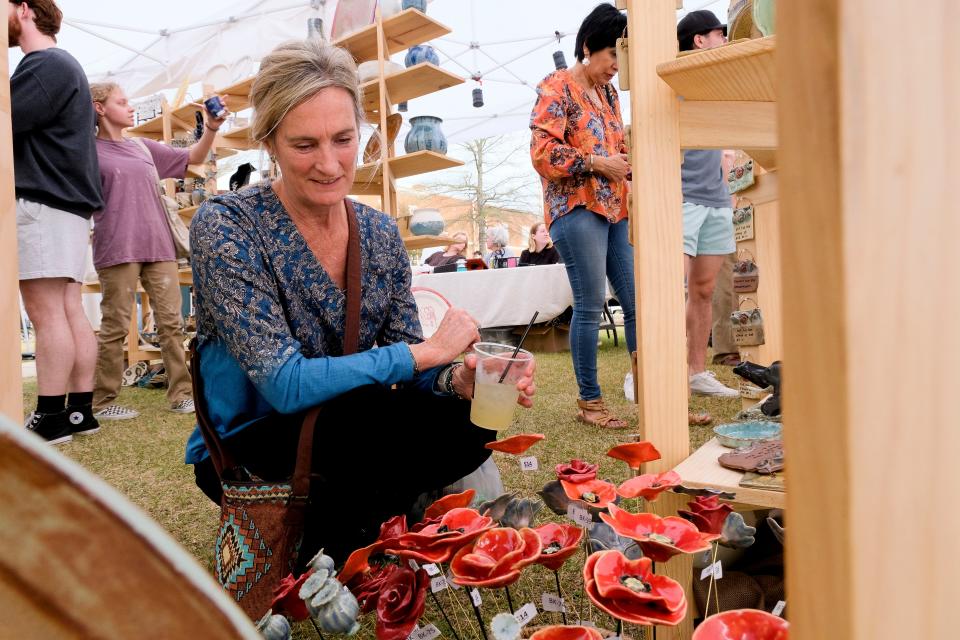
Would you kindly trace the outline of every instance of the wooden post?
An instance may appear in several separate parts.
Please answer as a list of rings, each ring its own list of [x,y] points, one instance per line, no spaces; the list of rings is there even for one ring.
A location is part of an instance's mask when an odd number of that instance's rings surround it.
[[[19,424],[23,417],[21,359],[19,325],[18,253],[16,227],[14,169],[12,151],[11,111],[8,60],[5,56],[0,63],[0,154],[0,227],[0,242],[2,246],[0,253],[0,309],[7,309],[2,313],[4,320],[0,321],[0,354],[4,354],[0,360],[0,414]],[[0,34],[6,39],[7,27],[5,22],[0,29]]]
[[[952,506],[956,498],[960,435],[956,404],[960,380],[960,337],[956,325],[960,304],[956,243],[960,233],[957,196],[960,96],[960,63],[949,34],[960,17],[955,0],[930,0],[914,10],[901,3],[866,0],[811,0],[778,3],[778,64],[786,386],[784,400],[789,544],[786,549],[788,610],[792,640],[927,638],[954,638],[960,559],[954,551],[960,512]]]
[[[643,439],[653,442],[663,455],[662,459],[647,466],[646,472],[670,470],[689,455],[687,419],[688,379],[687,375],[682,252],[682,202],[680,172],[678,101],[673,91],[656,73],[657,64],[674,59],[677,53],[675,0],[628,0],[630,51],[631,164],[633,168],[631,223],[633,227],[637,318],[639,431]],[[678,556],[656,569],[686,585],[689,594],[691,559],[686,556]],[[676,494],[663,494],[651,509],[661,515],[675,515],[676,508],[684,502]],[[689,618],[676,628],[658,628],[657,639],[690,638],[692,624]]]

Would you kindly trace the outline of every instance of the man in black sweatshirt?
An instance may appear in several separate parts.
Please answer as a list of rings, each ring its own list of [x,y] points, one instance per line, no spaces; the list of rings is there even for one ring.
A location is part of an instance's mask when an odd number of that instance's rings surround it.
[[[71,440],[74,434],[92,434],[99,429],[91,408],[97,342],[82,307],[80,289],[85,270],[91,214],[103,206],[94,134],[95,116],[86,76],[78,62],[55,44],[63,14],[53,0],[8,1],[8,46],[19,46],[25,55],[10,79],[18,239],[19,285],[27,313],[35,329],[38,396],[37,409],[28,418],[25,426],[54,445]]]

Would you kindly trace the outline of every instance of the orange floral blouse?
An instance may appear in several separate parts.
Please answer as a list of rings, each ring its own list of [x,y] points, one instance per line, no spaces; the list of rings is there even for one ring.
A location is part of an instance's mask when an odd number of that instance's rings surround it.
[[[544,215],[547,226],[576,207],[581,205],[614,223],[626,218],[628,185],[626,181],[614,183],[598,173],[590,172],[589,155],[604,156],[627,153],[618,94],[609,82],[591,95],[573,79],[569,70],[560,70],[550,74],[537,87],[538,96],[531,115],[531,157],[534,168],[542,178],[544,197]]]

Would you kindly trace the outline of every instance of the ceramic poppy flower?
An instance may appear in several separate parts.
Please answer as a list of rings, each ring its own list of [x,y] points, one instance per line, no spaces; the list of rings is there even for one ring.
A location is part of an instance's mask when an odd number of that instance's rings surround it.
[[[660,474],[644,474],[630,479],[621,484],[617,489],[617,493],[625,498],[633,498],[640,497],[651,502],[656,500],[662,491],[679,485],[681,481],[680,475],[671,470]]]
[[[422,528],[418,531],[405,533],[398,538],[395,544],[386,549],[388,553],[429,563],[446,562],[461,548],[473,541],[480,534],[494,526],[492,518],[481,515],[473,509],[457,508],[446,513],[437,521]]]
[[[579,459],[573,459],[567,464],[562,464],[556,465],[555,469],[558,480],[564,480],[569,482],[578,483],[593,480],[596,478],[598,467],[596,464],[591,464]]]
[[[583,570],[584,588],[591,602],[617,619],[640,625],[676,625],[685,617],[687,604],[683,588],[679,583],[669,577],[655,574],[651,571],[652,559],[645,557],[630,561],[618,551],[600,551],[589,556]]]
[[[399,515],[389,519],[381,525],[380,533],[377,540],[372,544],[354,551],[348,558],[337,577],[345,585],[352,589],[356,586],[356,578],[362,581],[362,576],[371,570],[369,563],[370,557],[382,552],[388,548],[397,544],[400,536],[407,532],[406,516]]]
[[[349,587],[360,605],[362,614],[368,613],[376,608],[378,599],[386,580],[396,571],[400,568],[397,564],[389,563],[378,567],[358,576]]]
[[[701,532],[713,534],[720,534],[727,517],[734,510],[729,504],[721,503],[715,495],[706,497],[698,497],[693,501],[687,503],[691,510],[678,510],[678,514],[693,523]]]
[[[507,586],[515,582],[519,577],[523,568],[536,561],[541,556],[541,540],[536,531],[529,529],[494,528],[484,532],[470,545],[461,548],[452,559],[450,566],[454,582],[464,586],[494,588]]]
[[[468,489],[461,493],[447,495],[442,497],[430,505],[424,512],[424,519],[431,519],[440,517],[444,514],[455,508],[465,508],[470,505],[476,493],[474,489]]]
[[[639,469],[640,464],[660,459],[661,455],[651,442],[644,441],[624,444],[613,447],[607,452],[607,456],[626,462],[631,469]]]
[[[545,438],[544,434],[520,434],[503,439],[485,444],[485,447],[492,450],[517,455],[521,455],[528,449],[537,442]]]
[[[675,555],[682,553],[695,553],[708,550],[712,541],[717,539],[719,535],[700,532],[691,522],[675,516],[661,517],[651,513],[632,514],[613,505],[609,505],[609,513],[600,513],[601,519],[612,527],[619,535],[637,540],[645,556],[656,562],[665,562]]]
[[[788,640],[789,623],[784,619],[761,610],[747,609],[740,609],[727,611],[707,617],[696,629],[693,634],[692,640]]]
[[[406,640],[424,611],[427,588],[429,584],[429,578],[424,570],[415,571],[401,566],[391,573],[383,582],[376,606],[377,616],[376,633],[378,640]]]
[[[568,559],[579,549],[579,545],[582,539],[584,530],[572,524],[566,524],[548,523],[534,529],[540,538],[542,547],[541,554],[535,562],[553,571],[558,571],[564,563]]]
[[[579,626],[552,625],[541,629],[537,631],[531,636],[529,640],[602,640],[603,636],[595,628]]]
[[[602,509],[615,502],[616,498],[616,487],[611,483],[600,480],[595,480],[578,483],[574,483],[562,480],[561,484],[565,494],[571,500],[578,500],[586,503],[588,506]]]
[[[284,615],[295,621],[304,621],[310,617],[306,604],[299,596],[300,589],[314,571],[309,569],[297,578],[290,574],[284,578],[274,590],[274,598],[271,604],[271,608],[274,613]]]

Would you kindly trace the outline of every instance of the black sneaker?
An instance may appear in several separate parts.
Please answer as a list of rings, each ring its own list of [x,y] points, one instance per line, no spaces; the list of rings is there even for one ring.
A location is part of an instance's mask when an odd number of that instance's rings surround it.
[[[43,414],[35,412],[29,415],[25,423],[25,428],[45,439],[48,444],[59,444],[68,442],[72,440],[72,435],[70,424],[67,419],[66,411],[59,411],[61,412],[50,414]]]
[[[74,407],[67,407],[67,413],[68,421],[73,435],[91,435],[98,432],[100,428],[99,422],[94,418],[92,414],[86,415],[91,410],[85,412],[78,408]]]

